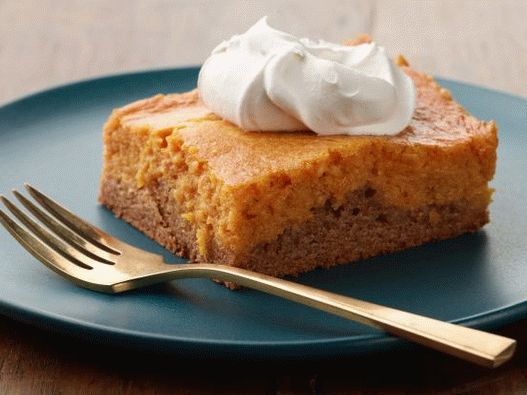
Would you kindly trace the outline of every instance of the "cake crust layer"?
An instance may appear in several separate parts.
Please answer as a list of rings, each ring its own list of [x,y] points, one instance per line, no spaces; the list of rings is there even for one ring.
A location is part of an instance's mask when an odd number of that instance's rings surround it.
[[[409,210],[383,206],[373,189],[367,188],[351,193],[344,204],[336,210],[329,203],[314,210],[313,217],[304,223],[287,228],[279,237],[272,241],[260,244],[242,254],[223,248],[212,241],[207,247],[209,251],[206,261],[240,267],[276,276],[296,275],[316,268],[351,262],[416,246],[427,242],[451,238],[463,233],[476,231],[489,221],[486,206],[474,207],[464,200],[442,206],[431,205]],[[195,236],[196,229],[171,208],[170,188],[160,185],[154,188],[139,189],[107,178],[101,186],[101,201],[117,215],[174,253],[198,262],[203,260]]]

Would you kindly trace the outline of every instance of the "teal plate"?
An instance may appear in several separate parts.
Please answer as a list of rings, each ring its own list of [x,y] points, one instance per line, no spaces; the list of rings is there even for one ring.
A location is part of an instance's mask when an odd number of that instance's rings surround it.
[[[0,230],[0,312],[9,317],[92,341],[163,352],[238,358],[253,357],[325,357],[354,354],[404,345],[402,341],[365,326],[250,290],[232,292],[208,280],[188,279],[114,296],[92,292],[75,286],[44,267],[17,244],[5,231]],[[444,320],[481,328],[491,329],[527,316],[527,219],[525,205],[527,198],[527,100],[502,93],[447,80],[441,81],[466,108],[480,118],[497,120],[500,131],[499,160],[493,185],[496,191],[491,210],[491,223],[477,233],[327,270],[319,270],[300,276],[296,281],[316,287]],[[0,108],[0,192],[8,194],[12,188],[22,188],[23,182],[30,182],[88,220],[116,236],[139,247],[162,254],[171,262],[178,259],[97,204],[98,181],[101,168],[101,127],[112,109],[134,100],[161,92],[188,91],[195,87],[198,67],[119,75],[72,84],[32,95]]]

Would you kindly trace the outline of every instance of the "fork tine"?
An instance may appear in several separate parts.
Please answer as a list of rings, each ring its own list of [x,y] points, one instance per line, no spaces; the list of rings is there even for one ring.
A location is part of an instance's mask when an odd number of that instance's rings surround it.
[[[30,253],[49,268],[58,273],[71,279],[82,277],[82,272],[87,270],[79,267],[43,243],[37,238],[19,225],[14,221],[0,208],[0,222],[13,237]]]
[[[0,199],[9,210],[43,243],[54,250],[65,258],[71,261],[81,267],[88,269],[93,268],[86,261],[93,261],[93,260],[83,255],[76,250],[70,247],[47,231],[19,209],[8,199],[4,196],[0,194]]]
[[[102,249],[112,254],[119,255],[119,251],[107,245],[104,239],[111,239],[112,237],[100,229],[90,224],[74,214],[26,182],[24,185],[33,198],[52,215],[71,229]]]
[[[96,246],[68,228],[64,226],[58,221],[44,212],[23,195],[14,189],[12,192],[19,201],[37,218],[52,231],[73,247],[91,258],[106,264],[115,264],[112,260],[113,254],[110,254]]]

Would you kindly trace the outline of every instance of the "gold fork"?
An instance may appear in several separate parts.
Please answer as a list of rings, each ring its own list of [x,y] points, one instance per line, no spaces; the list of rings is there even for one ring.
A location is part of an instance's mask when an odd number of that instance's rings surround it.
[[[5,197],[0,195],[2,202],[26,228],[21,226],[0,209],[0,222],[23,247],[49,268],[78,285],[95,291],[116,293],[181,278],[206,278],[232,282],[375,327],[400,337],[487,367],[497,367],[511,358],[515,351],[516,341],[505,337],[433,319],[317,289],[255,272],[224,265],[198,263],[186,264],[166,264],[161,256],[139,249],[111,236],[80,218],[27,183],[25,188],[39,206],[15,190],[14,195],[46,228],[38,223]]]

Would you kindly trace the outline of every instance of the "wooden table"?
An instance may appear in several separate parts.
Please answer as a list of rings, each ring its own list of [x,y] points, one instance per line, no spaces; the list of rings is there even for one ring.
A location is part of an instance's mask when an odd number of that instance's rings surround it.
[[[89,2],[59,0],[25,1],[0,1],[0,103],[49,86],[108,73],[200,63],[220,40],[243,31],[261,16],[269,15],[271,24],[300,35],[338,41],[366,31],[393,53],[403,53],[415,67],[435,75],[467,81],[521,95],[527,96],[527,1],[395,1],[381,0],[336,1],[203,1],[119,1],[93,0]],[[423,349],[325,361],[263,363],[259,362],[191,361],[182,358],[141,354],[87,343],[39,330],[0,316],[0,393],[28,394],[181,393],[290,393],[453,392],[527,393],[527,320],[505,327],[499,332],[519,340],[519,350],[514,360],[500,368],[490,371]]]

